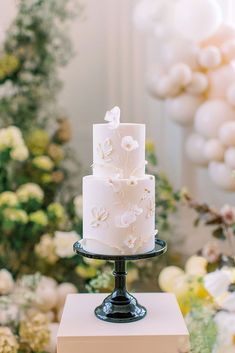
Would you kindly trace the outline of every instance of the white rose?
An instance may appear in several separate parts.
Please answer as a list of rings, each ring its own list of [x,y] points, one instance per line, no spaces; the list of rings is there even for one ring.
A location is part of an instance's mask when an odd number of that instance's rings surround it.
[[[62,232],[58,231],[56,232],[55,233],[54,241],[55,245],[55,251],[58,256],[62,258],[66,257],[70,257],[74,256],[73,245],[76,242],[80,239],[80,237],[75,231],[67,232]]]
[[[207,290],[210,294],[211,296],[216,297],[214,298],[219,297],[223,295],[227,292],[228,288],[231,283],[231,275],[228,271],[222,270],[217,270],[217,271],[209,273],[204,277],[204,285]]]
[[[0,270],[0,295],[8,294],[11,293],[14,287],[14,281],[12,276],[10,272],[5,269],[1,269],[3,270]]]
[[[10,154],[12,159],[18,161],[23,161],[27,159],[29,155],[28,150],[25,145],[20,145],[18,146],[17,146],[12,150]]]
[[[138,148],[139,146],[138,142],[135,140],[134,140],[132,136],[126,136],[122,138],[121,145],[122,148],[127,151],[130,152]]]
[[[77,216],[82,219],[83,215],[83,199],[82,195],[79,195],[75,197],[74,201],[74,205],[76,213]]]

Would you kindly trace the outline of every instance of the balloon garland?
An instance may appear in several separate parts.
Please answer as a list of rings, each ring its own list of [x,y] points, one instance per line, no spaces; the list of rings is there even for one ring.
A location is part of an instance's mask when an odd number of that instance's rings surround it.
[[[137,5],[134,12],[134,22],[138,27],[155,36],[158,50],[157,66],[148,76],[148,91],[154,98],[163,100],[166,115],[177,123],[185,127],[192,126],[194,130],[186,142],[186,152],[190,159],[199,166],[206,167],[213,182],[220,188],[230,191],[235,191],[235,179],[233,174],[235,169],[235,27],[224,22],[221,9],[216,0],[142,0]]]

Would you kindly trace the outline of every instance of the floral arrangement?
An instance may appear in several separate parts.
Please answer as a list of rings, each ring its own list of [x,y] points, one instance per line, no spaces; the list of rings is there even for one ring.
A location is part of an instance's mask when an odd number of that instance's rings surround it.
[[[56,349],[56,335],[65,299],[67,294],[77,292],[76,287],[70,283],[63,283],[59,285],[53,278],[43,276],[39,273],[32,275],[24,275],[15,282],[10,272],[3,268],[0,272],[0,351],[3,353],[15,353],[19,352],[24,353],[35,352],[55,353]]]

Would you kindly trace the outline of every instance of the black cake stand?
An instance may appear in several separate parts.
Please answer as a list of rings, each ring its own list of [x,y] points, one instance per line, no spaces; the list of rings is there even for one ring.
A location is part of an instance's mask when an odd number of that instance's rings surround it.
[[[104,255],[91,253],[83,249],[82,245],[78,241],[74,245],[74,250],[77,254],[88,258],[114,261],[115,264],[113,273],[115,280],[115,287],[112,293],[104,299],[103,303],[95,309],[95,315],[100,319],[104,321],[118,323],[126,323],[136,321],[144,318],[147,312],[146,308],[139,304],[134,296],[129,293],[126,288],[126,277],[127,273],[126,268],[126,261],[130,261],[144,259],[159,256],[165,253],[167,249],[167,245],[165,241],[156,238],[155,243],[155,248],[151,251],[143,254],[129,255]]]

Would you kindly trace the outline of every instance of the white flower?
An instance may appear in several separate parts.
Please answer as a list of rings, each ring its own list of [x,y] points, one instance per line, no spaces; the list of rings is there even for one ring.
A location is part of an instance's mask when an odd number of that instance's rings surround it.
[[[217,270],[217,271],[209,273],[204,277],[204,285],[207,290],[213,298],[219,297],[223,295],[227,292],[228,288],[231,283],[231,275],[228,271],[222,270]]]
[[[82,219],[83,215],[83,199],[82,195],[79,195],[75,197],[74,202],[75,211],[77,216]]]
[[[54,242],[55,244],[55,251],[58,256],[63,258],[66,257],[70,257],[74,256],[73,248],[73,244],[79,240],[80,238],[80,236],[74,231],[68,232],[64,232],[59,231],[55,232]]]
[[[120,108],[116,106],[111,110],[106,112],[106,114],[104,120],[108,122],[110,124],[108,124],[110,129],[117,129],[120,123]]]
[[[0,271],[0,295],[8,294],[11,293],[14,287],[14,282],[13,278],[11,274],[8,270],[4,269],[3,269],[1,270]]]
[[[220,211],[220,213],[224,221],[229,225],[231,225],[235,223],[235,207],[233,207],[229,205],[225,204],[227,205],[224,205]]]
[[[147,205],[147,209],[146,218],[150,218],[154,215],[155,209],[155,205],[153,200],[151,199],[149,199]]]
[[[114,192],[116,193],[120,191],[121,189],[120,175],[118,174],[113,177],[109,178],[108,177],[107,183],[108,181],[108,184],[112,187]]]
[[[97,152],[100,158],[105,162],[109,162],[113,159],[110,156],[113,150],[113,148],[111,140],[108,138],[106,139],[105,139],[104,143],[99,143],[97,147]]]
[[[134,235],[129,235],[124,242],[124,243],[129,249],[133,249],[135,246],[135,242],[136,244],[137,237],[132,236]]]
[[[220,248],[218,242],[214,241],[211,241],[204,245],[204,246],[202,250],[202,256],[205,257],[208,262],[209,263],[213,263],[217,261],[218,260],[221,253]]]
[[[39,202],[41,202],[42,201],[44,197],[44,193],[40,186],[34,183],[28,183],[21,185],[16,192],[17,195],[21,203],[22,202],[27,202],[31,199],[35,199]]]
[[[138,141],[134,140],[132,136],[124,136],[122,139],[121,143],[121,147],[125,150],[129,152],[130,152],[138,148],[139,146]]]
[[[120,228],[127,228],[136,221],[136,216],[134,212],[132,211],[126,211],[126,212],[121,215],[121,216],[116,218],[116,226]]]
[[[91,226],[94,227],[98,227],[104,222],[105,222],[109,215],[106,209],[105,208],[101,208],[99,209],[95,207],[91,210],[91,211],[93,218],[92,223],[91,221]]]
[[[27,159],[29,155],[29,153],[27,147],[24,145],[20,145],[16,147],[11,151],[10,155],[13,160],[19,161],[23,161]]]
[[[230,312],[234,312],[235,314],[235,292],[232,293],[228,293],[228,294],[223,301],[222,305],[221,306],[223,307],[221,308]],[[235,331],[234,334],[235,336]]]
[[[130,176],[128,180],[127,181],[127,185],[130,186],[134,186],[138,185],[138,182],[136,177],[134,176]]]
[[[143,211],[144,210],[136,205],[134,205],[131,207],[131,211],[137,216],[141,215]]]
[[[233,341],[235,333],[235,314],[221,311],[216,314],[214,319],[218,329],[218,333],[217,344],[219,346],[228,346],[233,344]]]
[[[16,323],[16,321],[19,317],[19,309],[16,303],[13,303],[9,296],[2,296],[0,299],[0,326],[9,325],[13,323]]]

